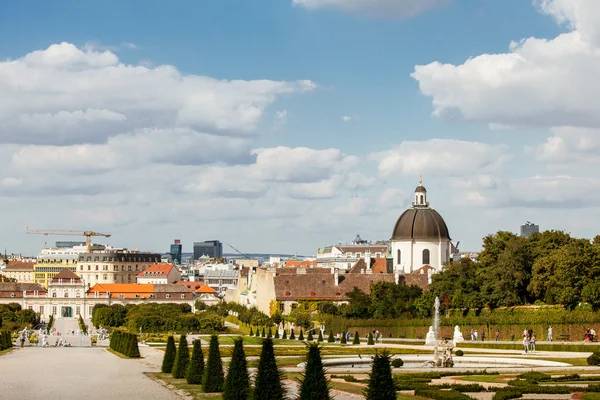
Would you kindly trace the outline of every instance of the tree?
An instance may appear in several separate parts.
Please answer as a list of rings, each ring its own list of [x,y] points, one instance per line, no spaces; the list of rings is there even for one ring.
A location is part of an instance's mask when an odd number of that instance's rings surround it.
[[[335,338],[333,332],[333,330],[330,330],[330,333],[328,337],[328,343],[335,343]]]
[[[346,332],[345,331],[342,335],[340,344],[341,343],[342,344],[347,344]]]
[[[243,346],[243,338],[238,338],[234,340],[234,346],[227,376],[223,390],[223,400],[244,400],[248,398],[250,391],[249,377],[246,358]]]
[[[186,375],[188,366],[189,358],[189,351],[187,343],[187,338],[185,334],[182,334],[180,338],[179,344],[176,357],[175,362],[173,366],[172,373],[173,378],[178,379],[184,378]]]
[[[368,340],[367,344],[370,345],[374,345],[374,341],[372,332],[369,332],[368,339]]]
[[[371,298],[369,296],[356,287],[354,287],[352,291],[345,294],[349,299],[349,304],[344,308],[345,312],[344,313],[346,317],[351,318],[370,318]]]
[[[253,336],[253,334],[254,336],[253,331],[251,326],[250,329],[249,336]]]
[[[310,343],[307,347],[307,353],[305,359],[305,368],[300,380],[299,381],[301,385],[298,400],[330,400],[330,396],[329,392],[330,388],[330,383],[326,376],[326,372],[323,365],[320,353],[319,343]]]
[[[371,373],[369,375],[369,381],[367,389],[365,391],[366,400],[395,400],[397,397],[396,390],[396,386],[393,380],[390,362],[390,356],[386,353],[381,354],[376,354],[373,360]]]
[[[275,331],[274,338],[278,339],[280,338],[279,331],[279,330],[276,326]]]
[[[254,336],[259,337],[260,337],[260,330],[258,326],[256,328],[256,335]]]
[[[281,382],[282,378],[282,374],[276,363],[274,352],[272,339],[267,338],[263,342],[263,344],[256,374],[254,394],[253,398],[256,400],[281,400],[285,398],[285,389]]]
[[[207,365],[204,371],[203,382],[203,388],[205,393],[214,393],[223,391],[224,375],[219,348],[218,335],[211,335]]]
[[[358,331],[356,331],[354,337],[353,341],[353,345],[359,345],[360,343],[360,339]]]
[[[323,330],[319,329],[319,333],[317,341],[319,342],[323,342],[324,338],[323,337],[322,331]]]
[[[309,330],[308,333],[307,339],[309,342],[313,342],[314,340],[312,332],[312,330]]]
[[[262,338],[266,337],[265,328],[264,326],[263,326],[261,334],[261,337],[264,337]]]
[[[273,337],[272,332],[272,327],[269,327],[268,329],[267,336],[268,338],[272,338]]]
[[[193,347],[191,359],[187,372],[186,379],[188,384],[194,384],[198,385],[202,383],[202,380],[204,368],[204,358],[201,347],[201,339],[196,339],[193,343]]]
[[[291,329],[290,334],[290,335],[289,339],[291,340],[295,340],[295,333],[294,329]]]
[[[282,339],[287,339],[287,332],[284,328],[283,330]]]
[[[300,341],[304,341],[304,339],[303,330],[301,329],[298,340]]]

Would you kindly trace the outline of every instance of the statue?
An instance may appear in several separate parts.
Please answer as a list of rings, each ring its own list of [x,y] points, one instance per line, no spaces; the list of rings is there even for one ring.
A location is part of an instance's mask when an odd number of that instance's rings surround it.
[[[456,344],[464,341],[464,339],[463,334],[462,334],[458,325],[456,325],[454,331],[453,337],[453,341],[455,346],[458,345]]]
[[[433,326],[430,326],[427,334],[426,337],[425,345],[437,345],[437,341],[435,336],[436,336]]]

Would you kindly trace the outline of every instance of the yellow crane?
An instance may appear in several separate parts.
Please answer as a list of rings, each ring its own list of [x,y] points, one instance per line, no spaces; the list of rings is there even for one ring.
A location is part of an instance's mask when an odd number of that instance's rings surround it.
[[[47,236],[49,235],[58,236],[86,236],[86,244],[87,252],[91,252],[91,237],[96,236],[111,237],[111,234],[95,232],[96,231],[87,231],[65,230],[30,230],[27,226],[26,230],[26,234],[39,234]]]

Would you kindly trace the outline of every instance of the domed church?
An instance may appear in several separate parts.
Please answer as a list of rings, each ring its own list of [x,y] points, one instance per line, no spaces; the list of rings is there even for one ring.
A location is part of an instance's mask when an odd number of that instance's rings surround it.
[[[395,225],[391,239],[391,255],[393,259],[394,270],[405,273],[410,273],[427,265],[432,267],[436,272],[441,270],[444,263],[450,260],[451,240],[447,226],[441,215],[429,206],[427,199],[427,191],[420,179],[420,184],[416,187],[412,207],[404,212],[398,219]]]

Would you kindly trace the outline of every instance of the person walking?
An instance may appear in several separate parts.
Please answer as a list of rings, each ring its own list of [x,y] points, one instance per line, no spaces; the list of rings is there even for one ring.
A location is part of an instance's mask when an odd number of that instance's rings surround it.
[[[21,331],[19,336],[20,340],[20,347],[24,347],[24,345],[26,338],[25,330],[24,330],[22,331]]]
[[[533,334],[530,340],[530,348],[531,352],[533,352],[535,351],[535,347],[536,341],[535,334]]]
[[[524,335],[523,338],[523,344],[526,355],[528,353],[529,345],[529,339],[527,335]]]
[[[498,329],[496,331],[496,341],[499,341],[500,339],[500,333]]]
[[[483,328],[481,331],[481,341],[484,342],[485,340],[485,331]]]
[[[554,341],[553,340],[553,328],[550,326],[549,325],[547,336],[547,340],[550,342]]]

